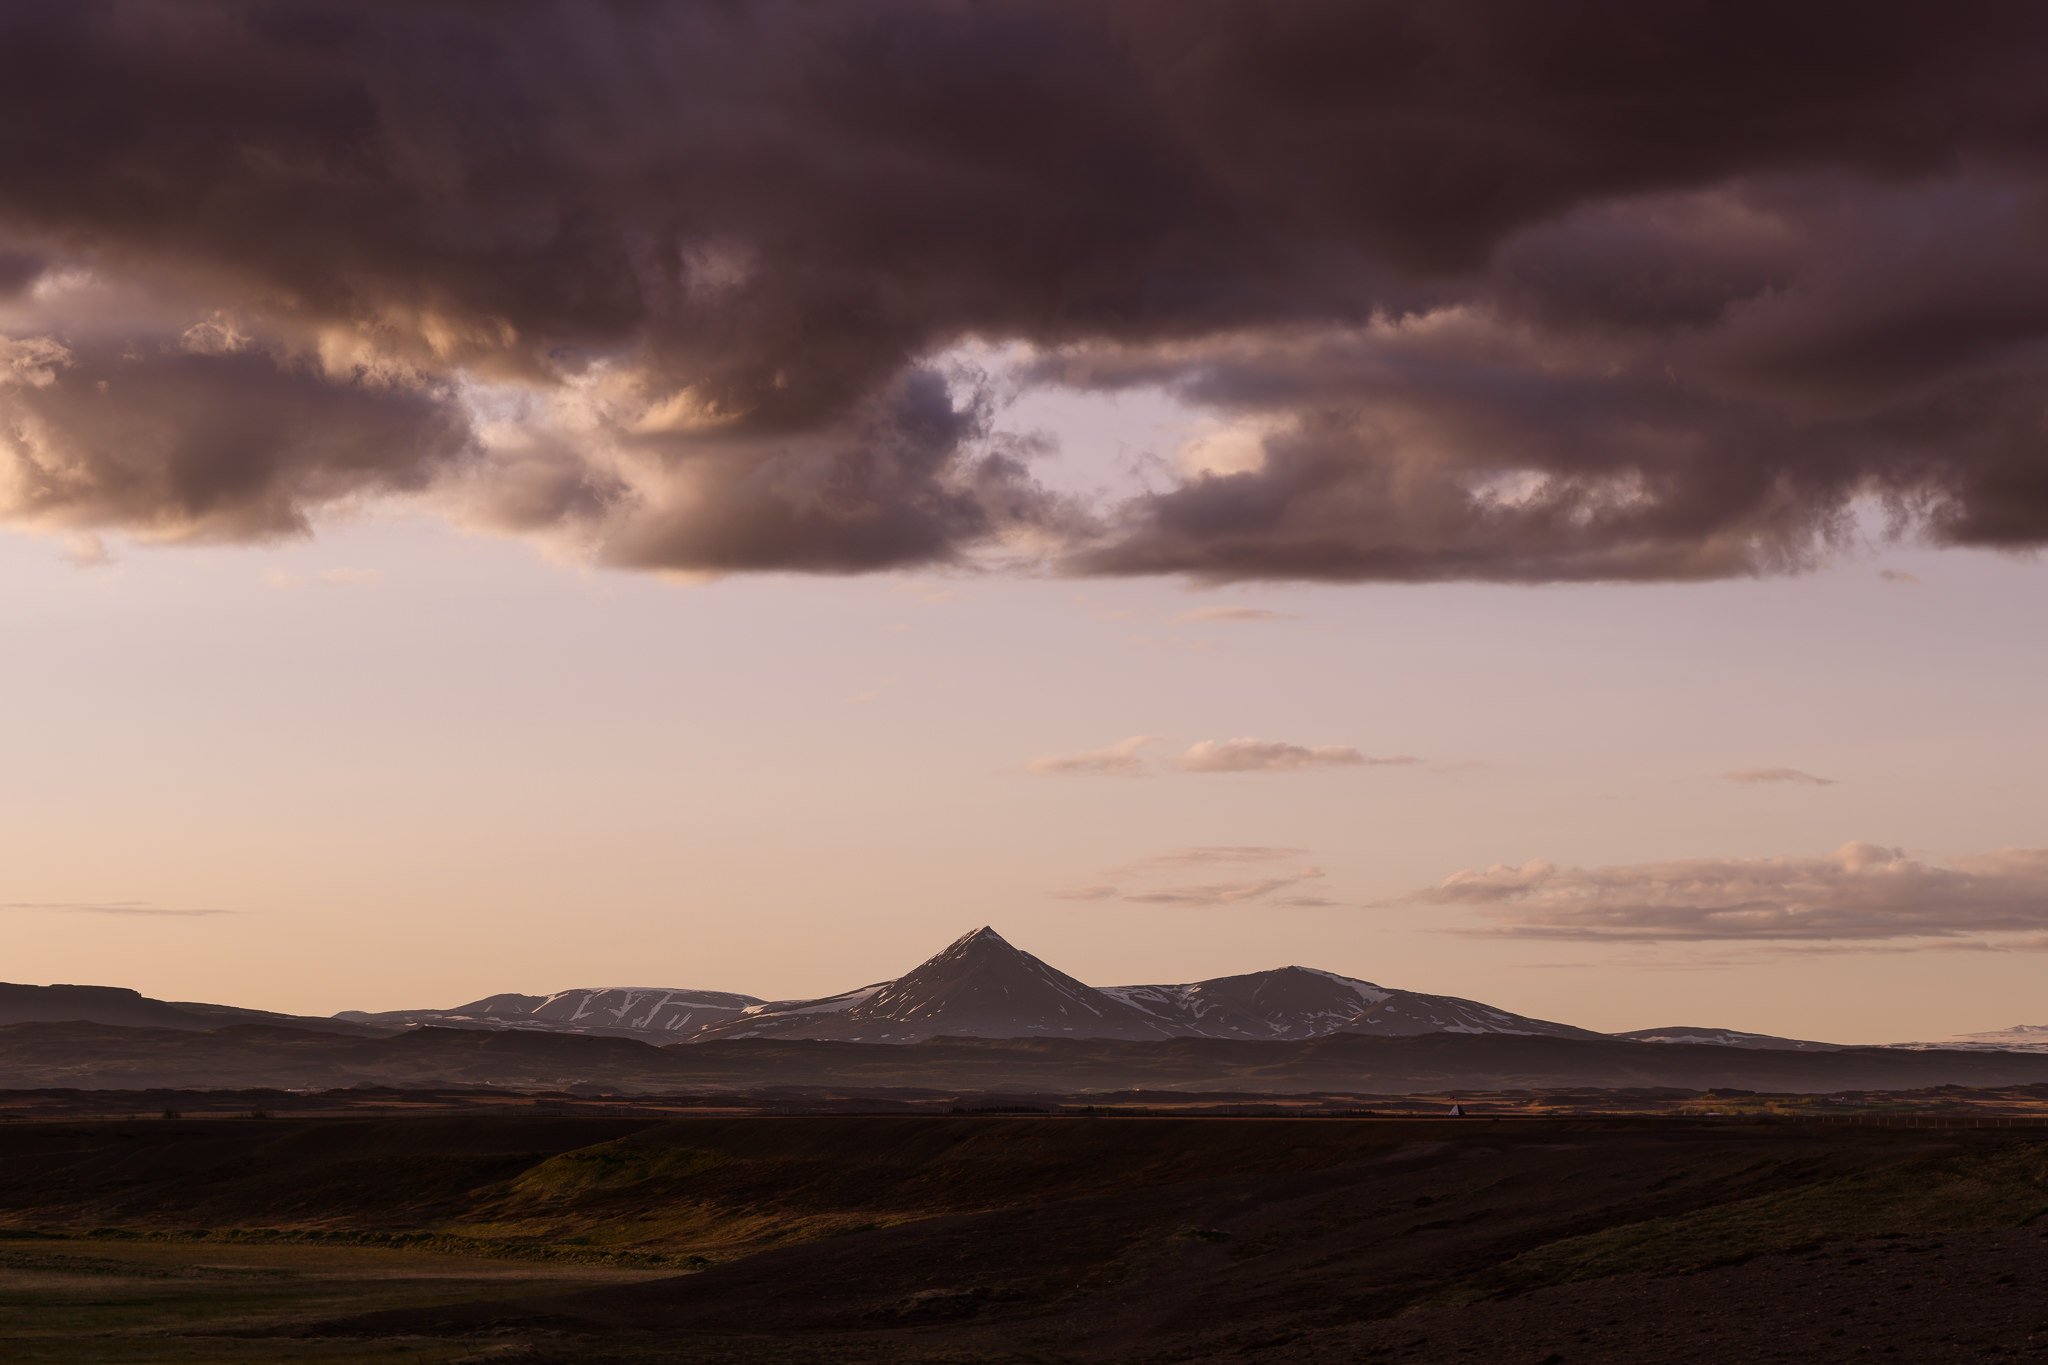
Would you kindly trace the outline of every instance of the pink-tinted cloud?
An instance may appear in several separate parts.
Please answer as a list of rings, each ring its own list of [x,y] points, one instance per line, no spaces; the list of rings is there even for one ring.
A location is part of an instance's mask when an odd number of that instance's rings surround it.
[[[1242,737],[1233,739],[1200,741],[1189,748],[1177,762],[1182,770],[1195,773],[1294,772],[1331,768],[1414,765],[1421,760],[1408,756],[1372,757],[1351,746],[1312,746]]]
[[[1025,764],[1025,771],[1040,775],[1098,777],[1134,777],[1146,775],[1148,769],[1141,752],[1154,738],[1150,736],[1137,735],[1099,749],[1035,758]]]
[[[1398,903],[1471,909],[1488,922],[1479,932],[1509,937],[1621,942],[1684,941],[1751,941],[1782,944],[1833,941],[1865,943],[1916,939],[2038,943],[2048,931],[2048,849],[2012,849],[1932,864],[1881,846],[1852,842],[1820,858],[1697,859],[1589,868],[1560,867],[1544,860],[1456,873],[1435,886],[1411,892]]]
[[[1782,784],[1816,786],[1835,786],[1837,780],[1818,776],[1798,769],[1786,767],[1757,767],[1734,770],[1721,775],[1723,780],[1746,785]]]

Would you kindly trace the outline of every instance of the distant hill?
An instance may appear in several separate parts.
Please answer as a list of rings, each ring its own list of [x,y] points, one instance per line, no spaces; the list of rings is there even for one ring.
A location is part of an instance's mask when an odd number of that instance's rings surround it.
[[[690,1036],[763,1003],[755,996],[682,988],[613,988],[577,988],[548,995],[501,994],[445,1009],[419,1009],[376,1012],[346,1011],[335,1017],[342,1020],[391,1027],[429,1026],[494,1029],[521,1029],[671,1041]]]
[[[1610,1036],[1642,1042],[1669,1044],[1709,1044],[1770,1050],[1815,1051],[1841,1051],[1843,1045],[1806,1040],[1793,1039],[1721,1028],[1690,1026],[1670,1026],[1619,1033]]]
[[[239,1024],[255,1024],[356,1035],[389,1032],[351,1021],[292,1015],[199,1002],[170,1002],[143,996],[135,990],[119,987],[65,984],[44,986],[0,982],[0,1025],[81,1022],[124,1027],[203,1031]]]
[[[2048,1024],[2017,1025],[2001,1030],[1964,1034],[1942,1041],[1902,1044],[1896,1046],[1915,1049],[1953,1049],[2048,1052]]]
[[[361,1038],[272,1025],[238,1025],[209,1031],[80,1023],[25,1023],[0,1027],[0,1089],[101,1089],[488,1085],[527,1089],[593,1088],[622,1093],[829,1093],[840,1098],[893,1092],[1085,1095],[1127,1090],[1359,1095],[1455,1092],[1462,1089],[1651,1088],[1816,1092],[1962,1086],[2048,1085],[2048,1052],[1851,1048],[1822,1052],[1511,1034],[1376,1035],[1346,1032],[1302,1041],[933,1038],[909,1045],[750,1038],[657,1047],[635,1040],[540,1031],[422,1028]]]

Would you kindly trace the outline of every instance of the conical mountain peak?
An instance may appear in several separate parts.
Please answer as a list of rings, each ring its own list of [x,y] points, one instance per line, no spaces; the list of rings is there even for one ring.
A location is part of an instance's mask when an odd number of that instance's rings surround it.
[[[1393,1035],[1439,1032],[1591,1036],[1583,1030],[1519,1016],[1468,1000],[1393,990],[1324,970],[1298,965],[1177,985],[1092,988],[1009,942],[985,924],[965,934],[900,977],[826,999],[784,1002],[750,1010],[741,1018],[705,1030],[699,1038],[775,1036],[869,1042],[912,1042],[947,1035],[988,1038],[1055,1037],[1134,1040],[1185,1037],[1238,1040],[1315,1038],[1346,1031]]]

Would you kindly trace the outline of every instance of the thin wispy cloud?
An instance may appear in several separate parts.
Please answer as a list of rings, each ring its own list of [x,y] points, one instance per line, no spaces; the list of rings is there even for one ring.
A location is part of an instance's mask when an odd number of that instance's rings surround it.
[[[1199,741],[1164,764],[1165,770],[1191,774],[1246,773],[1251,772],[1282,773],[1351,768],[1416,766],[1423,761],[1410,755],[1373,756],[1351,746],[1334,745],[1314,746],[1242,737],[1232,739]],[[1024,765],[1025,771],[1040,775],[1133,777],[1149,775],[1153,770],[1141,752],[1160,737],[1139,734],[1100,749],[1034,758]]]
[[[1283,897],[1277,893],[1321,880],[1325,874],[1321,869],[1309,867],[1292,874],[1258,879],[1170,885],[1154,889],[1122,891],[1118,898],[1131,904],[1195,907],[1227,906],[1257,901],[1300,908],[1331,906],[1336,903],[1322,896],[1299,892]]]
[[[239,912],[209,907],[165,907],[142,901],[86,902],[58,902],[19,901],[0,903],[0,911],[21,912],[45,912],[67,914],[148,917],[204,917],[234,914]]]
[[[1118,874],[1143,873],[1182,868],[1266,863],[1296,859],[1308,855],[1310,850],[1301,847],[1268,845],[1211,845],[1187,847],[1149,856],[1118,869]]]
[[[931,583],[912,580],[900,582],[893,586],[897,593],[911,597],[925,605],[936,606],[955,604],[964,600],[964,595],[956,589]]]
[[[1415,765],[1421,760],[1405,755],[1374,757],[1350,746],[1312,746],[1242,737],[1233,739],[1200,741],[1188,749],[1177,762],[1181,770],[1194,773],[1293,772],[1332,768]]]
[[[1257,623],[1296,620],[1301,619],[1295,613],[1245,606],[1210,606],[1191,610],[1180,614],[1176,619],[1185,623]]]
[[[1866,944],[1919,941],[2010,949],[2048,942],[2048,849],[2011,849],[1932,864],[1907,856],[1902,850],[1851,842],[1822,857],[1679,860],[1587,868],[1561,867],[1544,860],[1460,872],[1392,903],[1471,909],[1488,923],[1469,932],[1506,937],[1630,943],[1687,941]]]
[[[1888,569],[1882,569],[1877,573],[1880,580],[1897,585],[1908,586],[1919,586],[1923,583],[1920,578],[1911,572]]]
[[[290,590],[311,586],[334,587],[338,588],[369,585],[379,581],[382,575],[379,570],[363,568],[332,568],[308,575],[284,570],[267,570],[262,579],[270,587],[281,590]]]
[[[1025,763],[1025,771],[1039,775],[1095,777],[1134,777],[1146,775],[1148,769],[1140,751],[1155,737],[1137,734],[1103,748],[1070,754],[1042,756]]]
[[[1311,851],[1300,847],[1272,845],[1215,845],[1187,847],[1141,858],[1104,873],[1102,881],[1051,892],[1055,899],[1088,902],[1117,901],[1135,905],[1197,907],[1215,907],[1254,903],[1299,908],[1330,906],[1338,903],[1308,888],[1326,877],[1322,868],[1307,864],[1284,870],[1274,869],[1251,875],[1249,870],[1264,865],[1295,862]],[[1210,880],[1181,880],[1200,869],[1242,868],[1248,875]]]
[[[1739,784],[1754,785],[1785,784],[1815,786],[1836,786],[1838,780],[1819,776],[1791,767],[1756,767],[1734,770],[1720,774],[1723,780]]]

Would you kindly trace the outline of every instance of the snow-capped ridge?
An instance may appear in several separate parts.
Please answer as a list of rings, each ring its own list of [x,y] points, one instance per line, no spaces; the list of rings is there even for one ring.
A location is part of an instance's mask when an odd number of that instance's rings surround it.
[[[1322,969],[1295,966],[1187,983],[1091,988],[1008,942],[990,926],[983,926],[960,937],[898,979],[867,989],[863,999],[840,997],[756,1006],[695,1036],[698,1040],[776,1036],[875,1042],[912,1042],[940,1036],[1007,1038],[1039,1036],[1141,1040],[1187,1037],[1235,1040],[1300,1040],[1347,1032],[1407,1035],[1435,1032],[1496,1033],[1592,1037],[1590,1032],[1451,997],[1398,991]]]
[[[543,996],[503,993],[449,1008],[346,1013],[340,1017],[355,1021],[401,1027],[435,1026],[479,1029],[566,1032],[678,1041],[763,1002],[752,996],[694,988],[632,987],[573,988]]]

